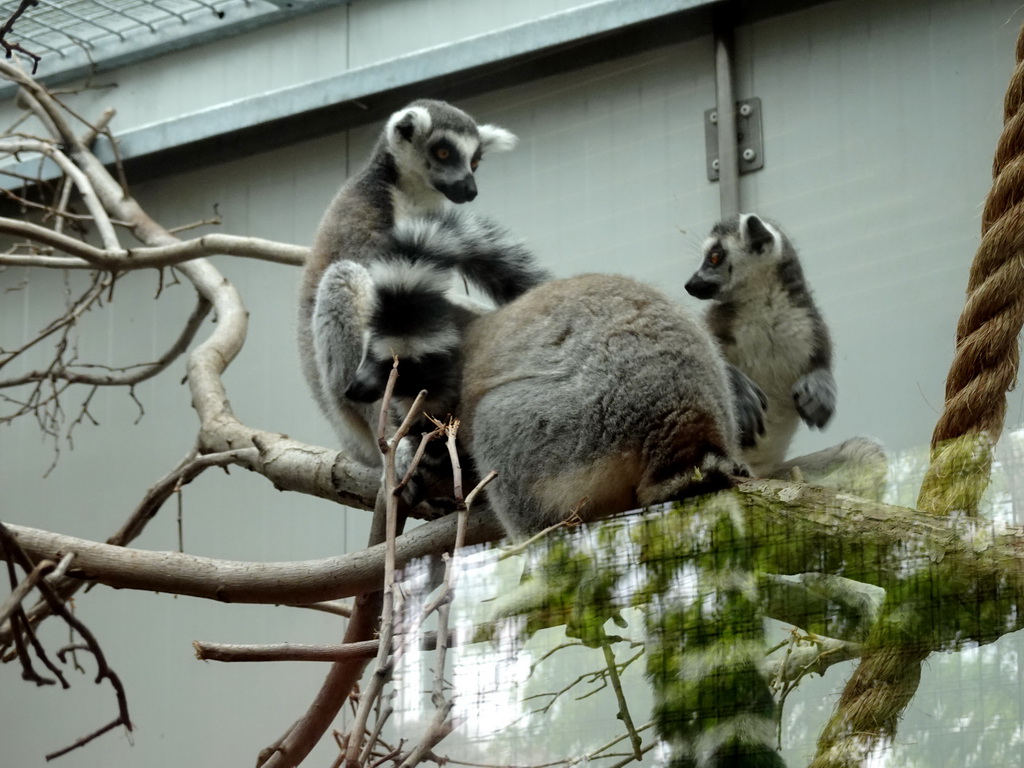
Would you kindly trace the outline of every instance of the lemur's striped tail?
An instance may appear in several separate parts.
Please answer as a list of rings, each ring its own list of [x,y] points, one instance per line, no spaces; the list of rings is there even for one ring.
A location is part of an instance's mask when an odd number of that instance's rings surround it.
[[[648,648],[646,673],[655,694],[654,720],[660,735],[670,749],[670,768],[786,768],[776,749],[776,705],[768,684],[758,666],[765,654],[763,620],[757,598],[751,547],[746,540],[740,508],[733,494],[725,492],[688,503],[681,532],[679,519],[669,522],[653,520],[646,525],[665,526],[665,530],[649,529],[644,535],[674,538],[673,546],[660,545],[645,564],[657,588],[648,612]]]
[[[413,264],[456,270],[499,305],[506,304],[536,285],[549,279],[547,271],[537,266],[532,254],[522,242],[487,217],[452,209],[439,213],[403,220],[393,229],[394,243],[393,258]]]
[[[391,240],[367,268],[374,289],[363,337],[361,361],[345,393],[352,400],[370,402],[380,398],[391,370],[393,356],[400,359],[391,412],[394,422],[400,422],[419,390],[428,391],[423,413],[439,418],[458,413],[462,379],[462,341],[466,327],[488,309],[478,302],[465,301],[450,291],[454,271],[471,281],[498,305],[508,303],[547,278],[547,273],[536,265],[532,255],[525,246],[491,221],[459,210],[401,220],[393,229]],[[408,502],[451,494],[451,472],[443,440],[431,442],[414,478],[405,491]],[[414,427],[414,431],[432,429],[424,414]],[[463,466],[465,480],[472,478],[472,467],[467,458]],[[400,462],[411,458],[411,451],[399,452]],[[429,501],[436,508],[441,508],[441,500]],[[414,448],[419,438],[408,439]]]

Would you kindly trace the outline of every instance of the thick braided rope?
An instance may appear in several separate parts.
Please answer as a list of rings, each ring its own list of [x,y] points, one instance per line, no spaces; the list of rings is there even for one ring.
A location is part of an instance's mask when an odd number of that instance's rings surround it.
[[[958,324],[955,355],[947,378],[945,406],[934,431],[932,441],[933,448],[947,441],[984,431],[994,443],[1001,431],[1006,408],[1006,392],[1015,385],[1019,363],[1018,339],[1024,320],[1024,107],[1024,32],[1023,28],[1017,43],[1017,64],[1010,81],[1004,102],[1004,127],[996,149],[993,165],[993,185],[985,203],[982,219],[982,239],[971,268],[967,289],[968,296]]]
[[[932,436],[932,460],[918,500],[919,510],[942,515],[958,509],[974,515],[991,471],[990,449],[1002,430],[1006,408],[1006,392],[1015,385],[1019,364],[1018,339],[1024,319],[1024,108],[1024,26],[1016,45],[1016,65],[1004,101],[1004,128],[997,146],[993,167],[994,182],[985,204],[982,220],[982,239],[971,268],[965,305],[958,323],[955,355],[947,378],[945,406]],[[930,650],[895,628],[878,627],[874,630],[861,661],[844,690],[837,708],[821,735],[811,768],[853,768],[862,764],[878,742],[895,735],[898,722],[917,689],[922,664]]]

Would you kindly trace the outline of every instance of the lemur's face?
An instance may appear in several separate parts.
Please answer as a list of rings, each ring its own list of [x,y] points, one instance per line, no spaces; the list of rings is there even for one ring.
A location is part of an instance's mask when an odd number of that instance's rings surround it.
[[[437,191],[456,204],[472,201],[478,194],[474,175],[484,154],[489,151],[504,151],[512,148],[516,142],[516,137],[504,129],[490,125],[477,125],[469,115],[443,102],[420,101],[414,103],[392,115],[386,128],[388,144],[402,174],[418,177],[423,184]]]
[[[459,204],[471,201],[478,195],[474,176],[483,154],[481,143],[475,131],[471,134],[458,133],[447,131],[435,131],[424,141],[424,152],[427,176],[431,185],[454,203]]]
[[[743,282],[748,274],[779,258],[781,251],[780,235],[771,225],[767,224],[754,214],[741,214],[737,218],[716,224],[703,246],[703,263],[685,285],[687,292],[699,299],[726,299],[731,288]]]

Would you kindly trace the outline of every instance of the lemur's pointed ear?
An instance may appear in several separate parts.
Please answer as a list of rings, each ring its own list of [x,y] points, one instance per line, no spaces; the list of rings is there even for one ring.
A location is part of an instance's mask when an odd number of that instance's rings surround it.
[[[408,107],[392,114],[387,123],[385,131],[389,145],[394,145],[400,140],[411,141],[416,134],[424,135],[430,131],[431,125],[431,118],[429,112],[421,107]]]
[[[508,131],[495,125],[486,124],[478,126],[478,132],[481,143],[481,151],[485,153],[493,151],[496,152],[508,151],[514,148],[518,144],[518,139],[515,135]]]
[[[776,237],[772,227],[767,225],[755,214],[748,214],[741,217],[740,229],[743,240],[754,250],[759,253],[769,252],[775,249]]]

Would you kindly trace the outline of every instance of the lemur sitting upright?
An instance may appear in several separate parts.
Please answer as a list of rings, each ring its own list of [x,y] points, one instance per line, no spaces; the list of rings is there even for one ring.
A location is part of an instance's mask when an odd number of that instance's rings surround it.
[[[753,214],[743,214],[716,223],[704,245],[704,261],[685,285],[687,291],[696,298],[714,300],[706,315],[710,330],[717,339],[727,359],[753,379],[768,396],[765,434],[744,452],[753,474],[763,476],[785,461],[786,453],[801,417],[809,426],[822,428],[834,412],[836,389],[832,373],[832,346],[828,329],[812,298],[795,251],[788,238],[777,227]]]
[[[754,214],[741,214],[716,223],[703,246],[704,258],[699,270],[686,282],[686,290],[696,298],[713,300],[705,319],[728,360],[756,383],[767,396],[764,434],[743,452],[754,476],[781,477],[797,467],[818,481],[850,461],[868,472],[852,490],[874,494],[879,471],[884,474],[885,453],[875,440],[859,437],[810,455],[786,461],[786,453],[801,418],[810,427],[823,428],[835,410],[836,387],[832,372],[832,346],[829,331],[810,293],[795,250],[787,236],[776,225]]]
[[[442,101],[418,100],[391,115],[366,165],[346,181],[328,208],[319,227],[302,280],[298,337],[303,370],[319,405],[337,431],[343,447],[351,457],[372,467],[381,464],[374,431],[379,412],[379,396],[368,402],[356,401],[346,394],[363,357],[367,324],[379,302],[374,284],[423,279],[430,269],[421,264],[414,279],[405,268],[394,269],[394,261],[404,264],[434,260],[441,267],[459,266],[467,277],[477,283],[498,302],[508,300],[502,266],[529,257],[520,246],[508,243],[500,230],[483,220],[458,215],[449,205],[473,201],[477,193],[474,173],[485,152],[510,150],[516,143],[514,134],[493,125],[479,125],[464,112]],[[442,269],[431,279],[435,285],[451,269]],[[425,348],[436,348],[435,338]]]

